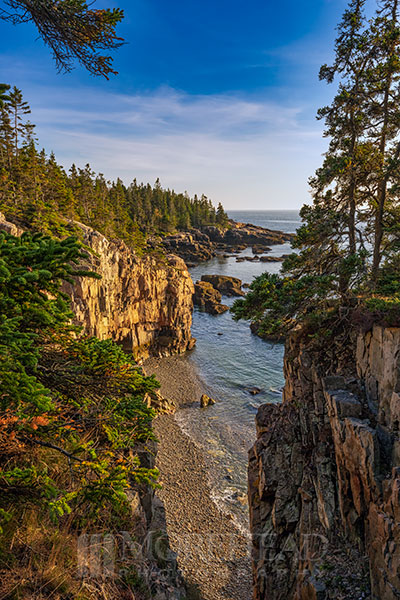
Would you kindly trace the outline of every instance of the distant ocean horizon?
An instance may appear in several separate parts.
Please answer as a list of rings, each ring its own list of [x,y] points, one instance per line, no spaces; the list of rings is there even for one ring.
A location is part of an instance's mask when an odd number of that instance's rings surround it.
[[[297,210],[227,210],[228,217],[234,220],[240,222],[248,223],[270,229],[283,231],[286,233],[295,233],[296,229],[301,225],[301,221],[299,213],[301,209]]]

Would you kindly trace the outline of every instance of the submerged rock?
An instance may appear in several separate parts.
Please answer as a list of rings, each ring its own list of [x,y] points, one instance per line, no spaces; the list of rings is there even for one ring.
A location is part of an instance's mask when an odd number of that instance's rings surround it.
[[[256,395],[262,392],[261,388],[255,387],[253,387],[248,390],[251,395]]]
[[[200,404],[201,408],[204,408],[215,404],[216,403],[214,399],[205,394],[203,394],[200,399]]]

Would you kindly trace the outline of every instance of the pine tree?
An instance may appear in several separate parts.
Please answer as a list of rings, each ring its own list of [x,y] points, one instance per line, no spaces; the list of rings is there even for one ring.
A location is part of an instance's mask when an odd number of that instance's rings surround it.
[[[11,86],[7,84],[1,83],[0,84],[0,109],[4,104],[5,102],[9,101],[9,99],[8,92]]]
[[[398,138],[400,129],[399,121],[400,117],[399,107],[400,101],[400,38],[399,15],[399,0],[384,0],[378,9],[377,13],[370,26],[370,43],[374,46],[376,54],[374,68],[369,72],[368,89],[368,116],[370,120],[369,135],[372,144],[377,147],[377,163],[375,171],[373,194],[370,200],[375,216],[373,226],[369,227],[373,234],[373,251],[372,282],[375,287],[378,279],[380,264],[385,250],[383,246],[385,231],[385,209],[392,191],[396,191],[390,188],[391,184],[397,184],[400,161],[400,142]]]
[[[12,131],[14,147],[14,155],[15,163],[18,163],[18,154],[21,140],[29,141],[27,140],[31,138],[32,127],[30,123],[26,124],[24,118],[26,115],[32,113],[28,103],[23,98],[21,89],[20,91],[15,85],[8,96],[9,98],[6,104],[9,112],[12,126]]]
[[[228,223],[228,217],[221,203],[219,203],[217,208],[216,217],[216,222],[219,226],[224,227],[226,227]]]
[[[334,65],[321,67],[320,78],[330,82],[339,77],[338,91],[331,105],[320,110],[318,116],[326,121],[326,136],[330,137],[330,144],[322,166],[311,180],[313,204],[302,208],[301,215],[304,224],[297,232],[292,246],[299,251],[284,262],[281,276],[266,274],[255,280],[246,299],[238,301],[233,308],[236,318],[253,318],[259,321],[261,330],[266,334],[291,328],[294,322],[324,318],[339,308],[363,302],[368,307],[375,305],[371,294],[395,294],[397,304],[400,297],[400,280],[398,275],[400,242],[399,218],[400,214],[400,47],[399,0],[384,0],[380,2],[374,18],[367,22],[363,14],[364,0],[352,0],[338,29]]]

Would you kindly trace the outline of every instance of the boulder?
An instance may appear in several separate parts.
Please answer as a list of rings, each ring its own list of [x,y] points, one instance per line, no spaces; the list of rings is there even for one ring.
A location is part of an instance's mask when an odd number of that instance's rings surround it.
[[[175,413],[177,407],[175,402],[176,401],[164,398],[160,392],[156,390],[146,394],[145,395],[143,400],[147,407],[152,408],[159,414],[171,414]]]
[[[215,404],[216,403],[214,399],[205,394],[203,394],[200,399],[200,404],[201,408],[204,408]]]
[[[256,395],[262,392],[261,388],[254,386],[256,387],[251,388],[248,390],[251,395]]]
[[[195,284],[195,289],[193,299],[194,304],[205,310],[207,312],[211,314],[220,314],[229,310],[228,306],[221,304],[221,293],[214,288],[212,284],[208,282],[200,281]]]
[[[220,275],[204,275],[201,277],[201,281],[210,283],[210,284],[224,295],[229,296],[244,296],[244,293],[241,288],[242,282],[240,279],[232,277]]]

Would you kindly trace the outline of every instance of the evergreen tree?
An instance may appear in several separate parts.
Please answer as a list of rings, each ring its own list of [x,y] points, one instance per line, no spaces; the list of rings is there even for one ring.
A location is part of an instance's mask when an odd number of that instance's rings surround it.
[[[0,83],[0,108],[2,107],[5,102],[9,100],[8,91],[10,89],[10,85]]]
[[[2,0],[8,9],[0,9],[0,19],[8,20],[15,24],[33,22],[45,44],[50,47],[59,70],[69,72],[72,68],[73,60],[77,59],[91,74],[103,76],[108,79],[109,74],[117,74],[112,68],[112,60],[110,56],[99,54],[104,50],[112,50],[121,46],[123,41],[115,32],[116,27],[123,17],[123,11],[117,8],[109,9],[94,9],[84,0],[37,0],[33,2],[29,0]]]
[[[398,199],[397,185],[400,162],[399,118],[400,88],[400,45],[399,0],[386,0],[381,3],[376,15],[372,22],[369,30],[370,42],[375,47],[375,62],[369,74],[368,85],[368,115],[370,122],[368,136],[372,144],[377,148],[376,165],[373,182],[374,186],[370,203],[374,211],[375,218],[369,229],[372,233],[373,254],[372,277],[372,283],[375,287],[378,280],[380,263],[385,252],[384,244],[385,230],[385,211],[387,203],[391,201],[390,196],[394,193]],[[394,183],[395,188],[391,187]]]
[[[224,227],[226,227],[228,223],[228,217],[221,203],[219,203],[217,207],[216,218],[216,222],[219,226]]]
[[[38,152],[34,135],[34,125],[25,119],[31,110],[16,87],[11,92],[0,107],[0,209],[23,225],[47,233],[53,232],[60,236],[71,233],[72,221],[80,221],[111,237],[119,237],[142,252],[146,236],[174,232],[178,229],[188,229],[216,223],[217,213],[210,200],[205,196],[190,198],[187,193],[181,194],[163,188],[158,178],[153,186],[133,181],[127,188],[120,179],[114,182],[105,181],[103,174],[96,174],[89,165],[79,169],[73,164],[68,174],[57,162],[53,153],[48,158],[45,151]],[[221,205],[219,211],[220,222],[224,224],[227,218]]]
[[[10,117],[14,147],[14,154],[15,162],[17,162],[19,149],[21,141],[29,141],[31,138],[32,126],[30,123],[26,124],[24,118],[26,115],[31,113],[31,110],[28,104],[23,98],[21,90],[20,91],[15,85],[7,97],[9,98],[6,104]]]
[[[398,9],[399,0],[385,0],[379,4],[374,18],[367,22],[363,13],[365,0],[352,0],[338,29],[334,65],[321,67],[320,78],[330,83],[336,78],[340,78],[337,92],[331,105],[320,110],[318,116],[326,121],[326,136],[330,137],[330,144],[322,166],[310,181],[314,204],[302,208],[302,224],[292,245],[298,252],[284,261],[281,276],[265,274],[254,281],[246,299],[237,301],[233,309],[236,318],[254,318],[259,324],[263,334],[286,330],[299,320],[308,322],[336,312],[335,308],[363,302],[372,307],[371,289],[375,296],[389,292],[400,299],[399,260],[399,230],[400,120],[399,116],[400,94],[400,33]]]

